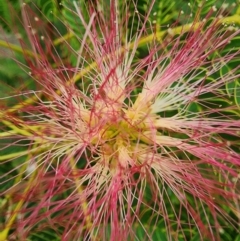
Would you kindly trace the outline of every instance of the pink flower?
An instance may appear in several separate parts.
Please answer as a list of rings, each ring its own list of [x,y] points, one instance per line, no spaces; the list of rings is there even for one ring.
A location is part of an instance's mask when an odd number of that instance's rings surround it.
[[[39,17],[34,16],[26,4],[23,8],[23,21],[27,28],[30,43],[35,56],[31,59],[25,51],[26,65],[20,65],[37,82],[37,89],[27,94],[33,94],[17,108],[6,109],[0,114],[5,130],[2,135],[5,142],[1,150],[7,150],[12,146],[24,146],[24,151],[1,156],[2,165],[13,165],[12,169],[3,175],[4,184],[15,180],[14,184],[4,192],[16,206],[7,212],[5,229],[0,236],[0,240],[4,240],[10,229],[19,239],[24,240],[32,233],[51,228],[63,240],[151,240],[155,237],[164,237],[169,240],[190,240],[198,231],[200,240],[220,240],[220,235],[227,223],[237,228],[239,215],[239,190],[237,186],[239,175],[240,155],[236,148],[240,132],[239,110],[234,102],[226,107],[215,105],[219,99],[228,98],[223,87],[240,76],[238,65],[225,73],[219,75],[225,65],[239,57],[239,51],[230,51],[218,55],[239,32],[222,27],[222,21],[218,16],[212,21],[213,11],[201,22],[194,21],[187,29],[183,28],[178,36],[173,35],[174,27],[170,28],[164,38],[160,42],[157,33],[152,35],[152,43],[147,45],[148,52],[145,57],[139,59],[137,51],[152,28],[147,15],[142,19],[137,11],[132,15],[140,20],[137,31],[127,29],[131,23],[127,12],[120,14],[117,1],[112,1],[108,12],[97,12],[90,6],[88,22],[75,2],[73,14],[81,21],[85,29],[84,36],[75,36],[81,47],[76,52],[76,64],[72,67],[67,58],[63,59],[60,51],[51,40],[50,33],[43,27],[39,27]],[[72,55],[71,47],[66,41],[65,44]],[[42,31],[46,35],[38,36],[38,29]],[[193,107],[201,109],[193,112]],[[233,216],[228,215],[230,209]],[[149,8],[149,15],[153,2]],[[29,19],[36,19],[34,23]]]

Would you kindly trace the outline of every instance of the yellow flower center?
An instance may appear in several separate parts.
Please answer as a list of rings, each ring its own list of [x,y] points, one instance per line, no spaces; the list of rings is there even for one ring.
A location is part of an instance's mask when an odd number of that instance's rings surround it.
[[[138,152],[141,153],[139,146],[145,143],[151,143],[151,139],[149,133],[153,133],[153,129],[150,124],[154,117],[150,115],[150,111],[146,112],[141,108],[137,111],[133,109],[125,110],[127,109],[121,109],[119,112],[119,117],[116,122],[116,118],[107,117],[107,120],[98,133],[98,137],[95,136],[92,141],[92,143],[98,146],[98,150],[105,164],[108,164],[111,170],[114,170],[118,167],[126,168],[127,166],[135,164],[138,160]]]

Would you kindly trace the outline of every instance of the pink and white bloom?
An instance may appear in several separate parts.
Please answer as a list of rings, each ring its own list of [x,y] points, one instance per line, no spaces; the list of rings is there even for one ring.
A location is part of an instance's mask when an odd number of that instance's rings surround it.
[[[129,24],[128,10],[121,14],[117,0],[114,0],[104,15],[90,7],[88,22],[75,2],[73,14],[82,21],[86,35],[76,37],[82,47],[75,53],[77,57],[76,66],[72,66],[62,59],[58,48],[53,45],[46,29],[44,39],[38,33],[37,24],[28,19],[31,14],[27,5],[23,6],[23,22],[37,32],[27,30],[35,58],[31,58],[26,54],[26,66],[22,64],[24,70],[31,73],[32,78],[36,81],[38,89],[32,91],[33,104],[26,103],[16,110],[6,111],[0,117],[6,129],[5,145],[1,148],[6,150],[10,146],[24,145],[28,147],[16,156],[2,157],[1,164],[14,163],[15,168],[2,177],[6,181],[17,180],[12,188],[7,189],[6,193],[14,193],[12,202],[21,203],[13,229],[18,238],[24,241],[32,231],[40,231],[50,227],[64,240],[152,240],[155,235],[165,236],[167,240],[190,240],[195,234],[193,230],[199,233],[199,239],[220,240],[220,234],[227,222],[237,228],[239,215],[239,189],[237,183],[239,178],[240,156],[235,147],[239,144],[225,138],[226,135],[236,139],[240,136],[239,110],[234,102],[226,108],[215,104],[214,99],[227,98],[224,89],[226,84],[232,82],[240,76],[238,66],[219,76],[219,71],[229,62],[240,56],[238,51],[230,51],[224,55],[217,55],[239,32],[222,27],[220,18],[210,19],[216,13],[210,12],[202,22],[194,21],[187,34],[183,29],[179,36],[172,36],[170,31],[160,42],[153,31],[152,43],[147,45],[148,53],[144,58],[138,58],[137,51],[143,39],[149,32],[148,16],[141,18],[138,12],[133,13],[134,18],[139,18],[139,29],[135,32],[126,31]],[[190,107],[195,105],[202,110],[194,113]],[[231,217],[225,211],[226,205],[235,216]],[[9,218],[14,215],[14,211],[8,211]],[[65,42],[70,51],[74,51],[69,44]],[[35,20],[39,21],[39,15]]]

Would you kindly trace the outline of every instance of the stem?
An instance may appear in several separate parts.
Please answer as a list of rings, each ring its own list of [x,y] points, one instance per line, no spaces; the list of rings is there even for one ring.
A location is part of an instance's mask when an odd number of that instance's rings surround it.
[[[4,155],[1,155],[0,157],[0,161],[3,161],[8,160],[14,158],[20,157],[21,156],[25,156],[25,155],[37,152],[40,150],[42,150],[49,146],[49,144],[46,144],[42,146],[39,146],[30,150],[23,151],[19,152],[12,153]]]
[[[35,96],[32,97],[27,99],[19,104],[16,105],[11,108],[9,108],[7,112],[9,113],[14,112],[25,106],[27,106],[33,103],[37,100],[37,97]]]
[[[64,42],[69,39],[70,39],[75,36],[73,32],[72,31],[68,32],[68,33],[64,35],[59,38],[58,38],[53,41],[53,45],[56,46],[63,42]]]
[[[25,136],[31,136],[31,132],[30,134],[27,130],[24,129],[21,129],[16,126],[10,122],[8,121],[2,120],[2,123],[10,128],[17,134],[17,133],[22,135]]]
[[[0,46],[5,47],[8,49],[10,49],[16,52],[18,52],[22,54],[25,54],[32,57],[37,57],[39,58],[40,56],[35,54],[35,53],[30,50],[24,49],[21,47],[17,45],[13,44],[10,43],[6,41],[0,40]]]
[[[11,131],[7,131],[0,133],[0,137],[6,137],[11,136],[15,134],[16,134],[14,130],[9,130]]]

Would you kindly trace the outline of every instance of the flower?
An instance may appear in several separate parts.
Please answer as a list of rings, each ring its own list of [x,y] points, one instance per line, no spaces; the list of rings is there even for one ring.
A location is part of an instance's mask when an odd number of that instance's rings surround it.
[[[127,9],[121,13],[117,1],[111,1],[108,13],[98,11],[90,4],[88,22],[75,1],[72,14],[81,21],[85,31],[83,36],[75,36],[80,44],[74,67],[62,58],[60,50],[54,44],[48,31],[40,28],[46,34],[38,37],[39,16],[33,18],[38,24],[32,23],[29,17],[35,14],[25,4],[22,11],[29,39],[34,53],[32,59],[23,48],[27,63],[23,68],[37,84],[37,89],[32,90],[33,97],[29,97],[19,105],[3,110],[1,118],[6,130],[3,135],[5,142],[3,149],[8,150],[9,146],[26,146],[22,152],[1,156],[4,165],[10,164],[15,167],[3,175],[4,184],[15,180],[14,186],[4,191],[12,202],[16,204],[12,210],[7,210],[6,225],[0,240],[4,240],[10,229],[23,241],[33,232],[39,232],[51,227],[62,240],[133,240],[151,240],[155,237],[164,237],[169,240],[190,240],[195,234],[201,240],[220,240],[222,230],[228,221],[233,227],[237,225],[239,191],[237,185],[239,174],[240,156],[231,138],[239,138],[239,129],[240,123],[237,105],[233,103],[226,107],[215,105],[219,98],[228,98],[222,87],[239,77],[238,66],[220,75],[224,66],[237,58],[239,51],[230,51],[218,55],[239,32],[230,30],[221,26],[220,12],[212,21],[213,9],[201,23],[195,18],[193,24],[183,26],[178,36],[174,35],[174,26],[168,30],[168,34],[160,41],[157,33],[152,33],[152,43],[147,45],[147,53],[143,58],[138,57],[138,50],[153,28],[148,20],[154,2],[150,5],[148,15],[142,18],[137,10],[133,13],[133,18],[139,18],[139,24],[136,31],[129,32],[130,20]],[[230,217],[226,210],[230,210],[236,216]],[[65,45],[72,51],[70,46],[66,40]],[[195,112],[194,107],[201,110]]]

